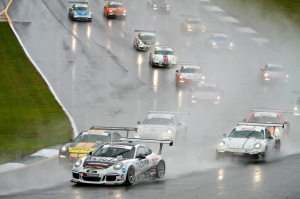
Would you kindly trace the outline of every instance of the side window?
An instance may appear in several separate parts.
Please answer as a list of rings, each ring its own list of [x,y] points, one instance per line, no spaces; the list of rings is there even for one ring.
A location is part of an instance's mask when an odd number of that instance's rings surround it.
[[[152,154],[152,150],[148,148],[146,148],[146,156],[147,156]]]
[[[146,155],[146,151],[145,147],[141,146],[140,146],[137,151],[137,155],[136,153],[137,157],[139,154],[143,154]]]
[[[113,140],[115,141],[119,141],[121,137],[119,134],[120,133],[115,132],[114,135]]]
[[[267,129],[266,130],[266,139],[268,139],[271,135],[270,131]]]

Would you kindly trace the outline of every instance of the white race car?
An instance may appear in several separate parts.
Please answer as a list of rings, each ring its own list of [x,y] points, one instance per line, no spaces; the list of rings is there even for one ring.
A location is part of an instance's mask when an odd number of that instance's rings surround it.
[[[267,124],[257,123],[239,123],[226,138],[226,134],[223,134],[224,138],[218,142],[216,150],[216,158],[218,159],[224,157],[236,157],[247,158],[255,160],[266,160],[267,155],[272,152],[276,152],[280,151],[281,144],[280,139],[276,136],[271,134],[268,129],[270,126],[275,127],[283,127],[283,125],[277,124],[265,123]]]
[[[170,67],[177,64],[177,61],[178,59],[172,48],[168,47],[156,47],[154,52],[151,52],[150,54],[149,63],[154,67]]]
[[[137,123],[139,124],[137,128],[138,128],[134,135],[135,138],[151,139],[168,140],[175,140],[178,136],[183,137],[185,136],[187,131],[187,127],[185,123],[181,121],[180,121],[176,114],[188,114],[188,112],[182,112],[162,111],[149,111],[149,113],[146,117],[142,122],[138,121]]]
[[[135,30],[135,32],[140,32],[136,38],[135,36],[134,43],[134,47],[138,50],[147,50],[155,45],[157,45],[159,44],[156,36],[155,31],[139,30]]]
[[[138,180],[149,178],[162,178],[165,173],[165,162],[161,154],[163,144],[168,144],[172,147],[173,142],[171,141],[130,139],[122,138],[121,140],[130,142],[132,143],[124,143],[126,142],[107,144],[104,145],[87,157],[81,158],[76,161],[72,169],[72,182],[77,183],[100,184],[106,184],[110,185],[123,184],[123,183],[131,185],[135,183]],[[160,144],[160,148],[159,153],[155,153],[148,147],[142,144],[135,144],[131,142],[141,142],[156,143]]]

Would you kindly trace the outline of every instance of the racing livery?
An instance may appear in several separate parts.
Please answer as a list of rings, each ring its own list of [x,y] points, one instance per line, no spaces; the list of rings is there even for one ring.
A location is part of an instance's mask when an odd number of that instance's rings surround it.
[[[283,65],[279,64],[275,64],[267,63],[264,67],[260,69],[261,71],[261,81],[262,83],[273,82],[278,82],[276,81],[283,82],[288,82],[289,80],[289,76],[287,72],[285,72]]]
[[[59,163],[62,164],[73,164],[78,158],[85,157],[91,152],[97,149],[101,146],[106,143],[119,141],[122,137],[117,131],[136,131],[136,129],[134,128],[122,127],[106,127],[92,126],[89,131],[82,132],[73,140],[74,139],[69,140],[73,142],[69,143],[68,143],[62,146],[59,151]]]
[[[124,5],[120,2],[108,2],[110,3],[106,3],[108,4],[104,6],[104,14],[107,18],[114,17],[112,18],[121,17],[126,17],[127,15],[127,11],[124,7]]]
[[[134,136],[136,138],[148,139],[171,140],[175,141],[178,137],[182,137],[181,138],[185,136],[187,131],[187,127],[185,123],[179,120],[177,116],[177,114],[181,115],[182,114],[190,114],[187,112],[183,112],[163,111],[149,111],[149,113],[146,117],[142,122],[138,121],[137,123],[139,125],[137,126],[138,130],[136,132]]]
[[[196,17],[190,16],[186,16],[185,20],[181,23],[181,30],[187,32],[205,32],[206,29],[204,24],[201,19]]]
[[[190,101],[192,104],[196,104],[200,103],[207,102],[215,104],[219,104],[222,102],[223,98],[223,93],[219,88],[217,84],[211,83],[198,83],[192,90],[191,88],[190,97]]]
[[[216,33],[211,35],[210,35],[205,42],[205,46],[210,49],[227,49],[231,50],[235,47],[234,46],[233,42],[229,39],[227,34],[223,33]]]
[[[146,140],[144,141],[140,139],[122,139],[123,141],[127,141],[132,143],[121,142],[119,143],[106,144],[101,147],[90,155],[90,156],[78,159],[74,164],[72,171],[72,182],[77,183],[102,184],[115,185],[124,183],[130,185],[134,184],[136,181],[148,178],[162,178],[165,173],[165,162],[161,154],[162,146],[164,144],[168,144],[172,147],[172,141]],[[155,153],[148,147],[142,144],[137,144],[131,142],[148,142],[160,144],[160,148],[159,153]]]
[[[170,67],[177,64],[177,61],[178,59],[172,48],[168,47],[155,47],[155,51],[150,53],[149,63],[153,66],[151,67]]]
[[[278,137],[281,137],[289,133],[289,122],[283,119],[283,114],[286,113],[293,113],[290,111],[281,110],[269,109],[252,109],[253,113],[254,112],[247,121],[247,122],[260,123],[273,123],[277,124],[284,125],[284,128],[277,127],[271,126],[269,127],[269,131],[273,134]]]
[[[180,70],[176,70],[175,81],[176,79],[176,86],[185,86],[195,84],[201,82],[199,83],[204,83],[205,81],[205,74],[202,70],[202,67],[197,65],[189,64],[180,64],[181,66]]]
[[[147,50],[155,45],[157,45],[159,44],[157,39],[156,36],[155,31],[139,30],[135,30],[135,32],[140,32],[136,38],[135,36],[134,43],[134,47],[138,50]]]
[[[166,0],[148,0],[147,3],[147,8],[149,9],[151,8],[152,10],[159,11],[165,11],[169,12],[170,10],[170,5],[168,1]]]
[[[71,20],[84,21],[92,21],[92,14],[91,9],[88,8],[88,2],[86,1],[69,1],[70,4],[73,4],[71,8],[69,8],[69,18],[73,19]]]
[[[223,136],[224,138],[218,142],[216,150],[216,158],[218,159],[224,157],[234,157],[247,158],[255,160],[266,160],[268,154],[274,152],[280,151],[281,144],[280,139],[276,136],[271,134],[267,127],[271,126],[276,127],[283,127],[283,125],[268,123],[264,124],[260,123],[258,127],[256,123],[239,123],[231,132],[227,138],[225,133]]]

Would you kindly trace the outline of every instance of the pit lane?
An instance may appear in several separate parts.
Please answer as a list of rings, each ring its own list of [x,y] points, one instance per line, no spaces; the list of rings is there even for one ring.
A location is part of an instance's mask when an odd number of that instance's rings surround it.
[[[284,57],[265,47],[254,42],[228,24],[220,21],[192,0],[190,4],[182,2],[171,2],[172,9],[170,15],[154,14],[146,9],[146,2],[134,1],[125,4],[129,14],[126,20],[108,20],[102,16],[103,1],[89,2],[94,14],[92,23],[71,22],[67,17],[68,3],[63,1],[52,2],[46,1],[25,1],[12,2],[9,14],[20,37],[32,57],[46,76],[62,102],[74,119],[79,130],[85,130],[93,125],[135,126],[137,120],[142,120],[148,110],[187,110],[191,112],[188,118],[188,142],[172,147],[164,147],[163,153],[167,162],[167,173],[162,181],[140,183],[130,187],[114,187],[76,186],[69,182],[71,175],[70,171],[59,167],[55,159],[46,163],[22,170],[1,174],[0,181],[3,197],[14,198],[75,198],[100,196],[114,198],[156,198],[163,194],[166,198],[199,197],[210,198],[214,197],[225,198],[251,198],[255,196],[265,198],[284,197],[297,198],[299,183],[296,165],[299,161],[299,155],[293,155],[299,151],[296,119],[291,118],[291,137],[283,143],[283,153],[266,164],[254,163],[246,165],[218,162],[214,158],[214,146],[223,133],[228,133],[237,122],[250,115],[250,109],[256,107],[276,107],[284,108],[288,106],[290,94],[298,80],[292,80],[288,86],[280,86],[276,88],[262,88],[258,80],[259,67],[256,61],[260,59],[282,61],[294,64],[297,60],[292,57]],[[133,39],[136,35],[135,29],[155,29],[159,38],[164,44],[173,46],[180,60],[204,64],[210,82],[217,81],[224,91],[224,103],[221,107],[207,106],[191,107],[188,103],[188,90],[175,90],[175,68],[166,69],[152,68],[148,66],[149,52],[137,52],[133,47]],[[208,29],[226,31],[232,36],[238,48],[232,53],[211,53],[204,49],[204,36],[188,35],[179,32],[180,23],[183,19],[180,15],[188,12],[201,15]],[[295,66],[290,69],[295,74],[300,74]]]

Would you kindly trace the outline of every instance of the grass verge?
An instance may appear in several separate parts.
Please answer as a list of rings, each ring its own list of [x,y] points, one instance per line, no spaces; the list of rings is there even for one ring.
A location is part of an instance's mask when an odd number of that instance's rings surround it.
[[[67,142],[72,136],[72,128],[68,118],[50,91],[43,79],[26,56],[22,48],[18,42],[8,23],[0,23],[0,59],[1,61],[0,68],[1,73],[0,84],[0,164],[18,159],[35,152],[40,149],[51,146]]]

